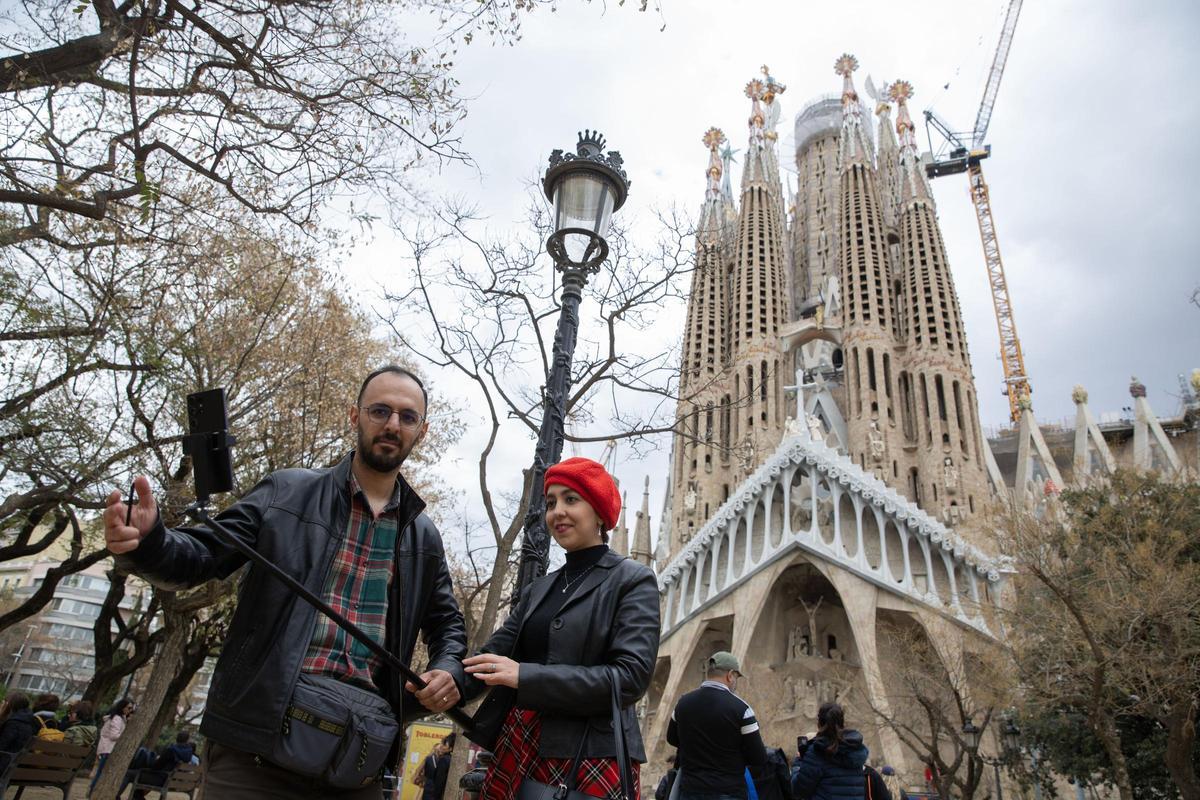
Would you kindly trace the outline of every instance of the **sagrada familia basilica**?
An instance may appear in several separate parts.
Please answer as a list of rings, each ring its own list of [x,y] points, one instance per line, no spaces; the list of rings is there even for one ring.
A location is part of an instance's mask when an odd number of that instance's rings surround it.
[[[882,625],[905,626],[929,638],[944,662],[961,665],[989,638],[1002,634],[996,612],[1011,568],[987,529],[985,510],[998,498],[1040,504],[1063,488],[1128,464],[1177,474],[1197,467],[1200,370],[1185,384],[1185,417],[1159,420],[1135,378],[1131,413],[1118,420],[1097,421],[1081,386],[1075,390],[1075,428],[1038,426],[1026,396],[1011,430],[989,440],[980,423],[975,384],[954,280],[909,110],[913,86],[897,80],[868,109],[855,89],[856,59],[846,54],[835,62],[843,91],[808,102],[795,117],[795,184],[781,180],[778,130],[782,85],[768,73],[748,83],[749,135],[738,193],[729,180],[731,152],[720,129],[707,131],[707,186],[696,238],[696,264],[683,340],[679,409],[668,496],[654,556],[662,597],[662,644],[644,715],[652,764],[666,757],[665,727],[678,696],[698,685],[707,654],[728,648],[747,666],[741,692],[756,710],[767,743],[788,747],[798,733],[815,730],[818,703],[837,699],[864,733],[877,761],[916,771],[916,758],[878,718],[894,700]],[[635,537],[620,529],[632,554],[650,562],[649,508],[644,498]]]

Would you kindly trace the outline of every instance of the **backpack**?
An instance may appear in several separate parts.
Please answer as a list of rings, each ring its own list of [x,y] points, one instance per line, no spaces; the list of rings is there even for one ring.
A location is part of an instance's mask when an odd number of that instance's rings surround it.
[[[44,720],[40,717],[35,715],[35,719],[38,723],[39,729],[36,735],[37,738],[48,741],[61,742],[65,740],[65,734],[63,731],[47,726]]]

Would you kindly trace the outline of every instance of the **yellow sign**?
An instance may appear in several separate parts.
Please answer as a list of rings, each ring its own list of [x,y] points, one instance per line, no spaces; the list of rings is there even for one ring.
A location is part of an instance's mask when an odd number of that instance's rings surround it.
[[[436,745],[452,731],[452,726],[432,723],[414,723],[409,728],[408,739],[399,800],[418,800],[424,790],[413,783],[413,778],[422,767],[424,761]]]

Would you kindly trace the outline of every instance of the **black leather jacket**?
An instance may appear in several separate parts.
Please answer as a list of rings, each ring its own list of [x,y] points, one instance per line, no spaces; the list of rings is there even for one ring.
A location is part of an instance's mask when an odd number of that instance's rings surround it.
[[[615,745],[611,725],[611,685],[608,669],[615,668],[621,675],[622,720],[630,759],[645,763],[646,757],[634,705],[647,691],[657,658],[660,629],[659,596],[655,574],[647,567],[609,551],[565,603],[550,625],[546,664],[521,662],[517,691],[499,686],[488,695],[475,714],[476,728],[469,738],[489,748],[512,705],[541,712],[540,757],[574,758],[586,725],[590,724],[584,758],[615,757]],[[520,662],[521,654],[515,651],[525,619],[543,602],[560,602],[548,595],[557,573],[552,573],[531,583],[501,628],[492,635],[481,651],[506,655]],[[486,686],[468,675],[468,696],[480,693]]]
[[[248,752],[266,756],[279,731],[316,623],[316,611],[268,574],[252,565],[242,582],[237,607],[213,677],[201,730],[208,739]],[[351,459],[350,454],[331,469],[286,469],[271,474],[217,518],[219,522],[320,597],[337,551],[345,538],[350,506],[348,483]],[[390,587],[385,646],[410,664],[418,629],[423,635],[429,654],[428,669],[445,669],[464,688],[462,660],[467,650],[463,617],[455,599],[439,532],[423,511],[425,503],[405,484],[400,511],[401,528],[396,547],[396,570]],[[118,565],[167,590],[188,587],[233,574],[247,559],[205,527],[166,529],[160,520],[134,551],[117,558]],[[399,718],[406,720],[426,713],[415,699],[405,692],[399,675],[384,665],[373,677]]]

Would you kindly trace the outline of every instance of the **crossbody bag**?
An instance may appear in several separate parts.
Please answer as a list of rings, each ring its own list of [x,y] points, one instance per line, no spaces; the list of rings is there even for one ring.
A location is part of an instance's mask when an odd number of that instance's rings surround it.
[[[585,720],[584,731],[570,769],[563,782],[555,786],[536,781],[527,776],[523,778],[516,795],[516,800],[597,800],[577,789],[579,769],[590,727]],[[611,687],[611,717],[615,748],[615,757],[618,767],[622,798],[634,800],[632,774],[629,761],[624,728],[621,718],[620,691],[620,674],[615,668],[609,667]]]
[[[379,777],[387,757],[399,733],[400,727],[388,702],[373,692],[328,677],[301,672],[285,713],[280,737],[275,740],[269,760],[277,766],[320,781],[333,788],[350,789],[367,785]]]

